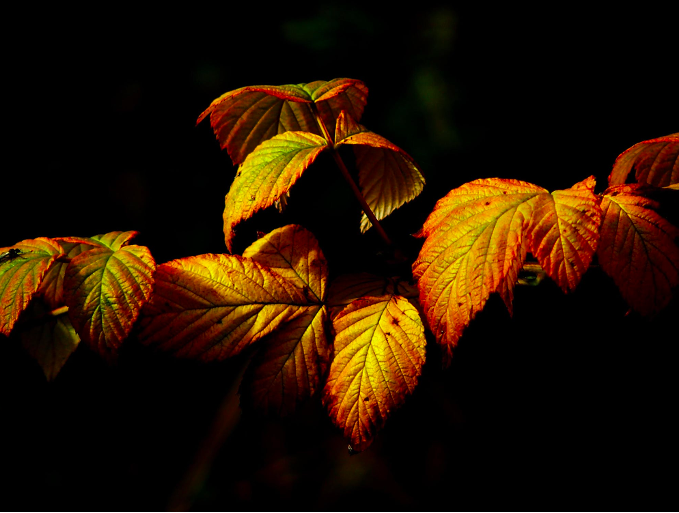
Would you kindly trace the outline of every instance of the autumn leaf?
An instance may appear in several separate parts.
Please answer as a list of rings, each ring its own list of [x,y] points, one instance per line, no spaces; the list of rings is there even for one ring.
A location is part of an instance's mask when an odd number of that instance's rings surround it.
[[[359,174],[359,185],[365,199],[378,220],[382,220],[396,209],[418,196],[424,187],[425,181],[416,163],[407,153],[381,136],[369,131],[355,121],[350,115],[343,111],[337,119],[337,127],[335,132],[336,146],[347,144],[353,145]],[[364,212],[361,221],[361,232],[364,233],[372,226]]]
[[[467,325],[483,307],[491,292],[498,292],[511,310],[512,291],[527,252],[528,240],[525,234],[532,217],[532,200],[548,192],[537,186],[516,180],[494,179],[479,179],[454,189],[438,202],[417,236],[425,236],[426,240],[413,267],[413,275],[418,281],[420,301],[432,331],[443,350],[444,364],[449,364],[452,350]]]
[[[8,336],[21,313],[28,305],[31,299],[37,291],[45,274],[58,257],[63,256],[63,248],[56,242],[48,238],[39,238],[26,240],[7,248],[0,248],[0,332]]]
[[[155,287],[150,301],[145,305],[141,322],[140,341],[182,357],[197,358],[205,361],[222,360],[237,354],[250,344],[272,332],[285,322],[301,314],[312,304],[300,288],[270,269],[250,259],[234,255],[207,254],[175,260],[158,266],[155,275]]]
[[[664,187],[679,183],[679,132],[669,135],[637,143],[618,156],[609,177],[609,185],[618,185],[626,183],[629,173],[634,169],[636,182]]]
[[[150,297],[153,284],[153,274],[155,263],[147,247],[126,244],[137,232],[112,232],[91,239],[100,245],[83,252],[72,258],[66,270],[63,283],[65,303],[69,308],[69,317],[81,339],[94,350],[107,359],[113,359],[122,342],[129,334],[144,304]]]
[[[598,198],[594,195],[595,179],[592,176],[568,189],[538,196],[533,207],[533,216],[529,233],[529,250],[538,261],[544,270],[561,288],[565,292],[573,291],[589,266],[598,244],[601,219],[601,211]]]
[[[399,295],[407,298],[412,301],[417,299],[418,291],[416,287],[397,277],[388,278],[364,272],[352,274],[341,275],[334,279],[329,288],[327,303],[330,310],[331,318],[335,318],[346,306],[355,300],[364,296],[381,296],[387,294]]]
[[[424,329],[417,310],[403,297],[391,295],[359,298],[348,305],[332,322],[336,333],[333,356],[328,378],[323,393],[323,403],[328,409],[332,421],[342,429],[354,452],[362,451],[371,443],[378,430],[382,428],[390,413],[403,404],[407,394],[411,394],[417,384],[425,359],[425,344]]]
[[[225,200],[224,223],[225,242],[228,249],[232,252],[232,240],[235,235],[234,228],[238,223],[252,216],[256,211],[270,206],[287,192],[319,154],[328,148],[326,140],[320,136],[303,132],[286,132],[262,143],[254,152],[249,155],[239,169]]]
[[[643,315],[651,316],[661,310],[671,299],[672,288],[679,284],[679,249],[676,244],[679,237],[679,230],[655,212],[659,204],[643,195],[649,188],[640,184],[611,186],[604,192],[602,201],[603,219],[598,257],[601,267],[615,282],[624,298],[632,308]]]
[[[274,332],[261,339],[261,346],[246,371],[240,387],[241,403],[244,408],[253,408],[263,412],[273,412],[283,416],[291,413],[301,401],[314,395],[318,389],[327,369],[330,349],[325,330],[327,311],[323,303],[326,297],[328,273],[326,260],[313,234],[299,225],[288,225],[271,232],[258,240],[245,250],[243,255],[277,273],[302,292],[309,302],[317,304],[301,309],[298,316],[281,324]]]
[[[335,121],[342,110],[349,112],[356,119],[360,119],[364,109],[368,92],[367,87],[359,80],[342,78],[329,81],[317,81],[306,84],[275,86],[249,86],[228,92],[218,98],[198,117],[197,124],[210,115],[210,123],[222,149],[226,149],[234,164],[239,164],[261,143],[279,134],[289,131],[300,131],[322,136],[322,132],[315,118],[313,104],[318,111],[320,117],[332,136],[334,136]]]
[[[51,307],[39,298],[35,298],[24,312],[21,318],[21,322],[26,324],[26,328],[20,332],[21,343],[27,351],[39,364],[48,381],[52,381],[57,375],[67,360],[79,343],[80,339],[72,325],[66,312],[56,315],[49,314]]]
[[[261,341],[261,346],[251,362],[240,385],[241,405],[244,409],[254,409],[267,413],[275,413],[281,416],[289,415],[301,401],[314,395],[319,388],[327,368],[330,350],[325,331],[327,311],[324,305],[301,308],[298,316],[282,324],[278,329]]]

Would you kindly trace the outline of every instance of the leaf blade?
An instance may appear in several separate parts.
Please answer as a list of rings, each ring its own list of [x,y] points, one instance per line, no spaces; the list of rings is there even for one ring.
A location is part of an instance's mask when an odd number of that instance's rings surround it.
[[[631,171],[635,169],[635,179],[637,183],[643,183],[663,187],[679,183],[679,132],[669,135],[637,143],[618,156],[609,175],[609,186],[625,184]]]
[[[286,132],[261,144],[243,163],[226,196],[224,215],[224,226],[225,242],[228,249],[232,252],[232,242],[235,235],[234,228],[238,223],[252,216],[256,211],[270,206],[290,189],[308,167],[327,147],[325,139],[319,136],[302,132]]]
[[[599,262],[603,270],[613,278],[623,297],[631,307],[642,315],[651,316],[660,311],[671,299],[672,289],[679,284],[679,250],[675,242],[679,236],[679,230],[655,212],[658,206],[656,202],[644,196],[645,186],[635,184],[609,187],[604,193],[602,201],[603,219],[600,244],[598,252]]]
[[[403,297],[391,295],[361,298],[351,303],[333,322],[336,335],[334,343],[333,358],[323,394],[323,403],[327,408],[332,421],[343,430],[345,437],[350,441],[352,449],[358,452],[369,446],[378,430],[382,428],[391,411],[401,406],[417,384],[425,358],[425,346],[424,329],[417,310]]]

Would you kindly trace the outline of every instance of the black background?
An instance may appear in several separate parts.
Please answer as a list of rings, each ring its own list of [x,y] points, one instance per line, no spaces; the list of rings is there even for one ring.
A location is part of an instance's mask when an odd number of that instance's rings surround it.
[[[594,175],[602,192],[615,157],[634,143],[678,131],[676,22],[658,6],[628,11],[581,7],[423,3],[407,9],[325,2],[312,5],[226,4],[218,9],[197,7],[146,9],[115,4],[111,9],[27,8],[6,19],[5,130],[0,247],[38,236],[92,235],[115,230],[138,230],[137,243],[149,246],[157,262],[209,252],[224,252],[221,218],[224,198],[235,172],[207,123],[194,127],[197,116],[220,94],[245,85],[298,83],[346,77],[362,79],[371,90],[362,123],[406,150],[421,166],[428,182],[421,196],[384,220],[385,230],[414,258],[421,244],[411,238],[441,196],[475,177],[503,177],[530,181],[553,191]],[[128,340],[114,369],[81,346],[51,384],[14,339],[0,341],[1,454],[3,510],[161,510],[176,505],[201,510],[388,510],[403,509],[676,510],[677,398],[676,299],[652,323],[630,313],[610,279],[592,269],[574,294],[565,297],[552,282],[517,289],[513,319],[495,296],[466,331],[449,369],[441,371],[439,348],[430,342],[421,384],[366,451],[350,458],[340,432],[331,424],[316,398],[289,419],[262,418],[237,411],[236,379],[247,359],[209,364],[173,360]],[[351,271],[384,269],[380,242],[374,233],[358,234],[359,209],[329,160],[320,159],[294,187],[286,214],[265,213],[245,223],[236,240],[236,253],[250,244],[255,232],[297,221],[317,234],[333,275]],[[211,451],[202,477],[189,469],[220,411],[234,428]],[[174,495],[187,474],[196,476],[195,493],[180,504]]]

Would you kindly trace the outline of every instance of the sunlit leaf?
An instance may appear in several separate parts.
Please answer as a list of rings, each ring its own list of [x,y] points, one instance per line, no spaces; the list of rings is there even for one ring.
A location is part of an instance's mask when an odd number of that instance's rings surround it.
[[[113,232],[99,237],[104,247],[97,247],[79,254],[72,259],[66,270],[63,284],[65,301],[69,309],[69,317],[81,339],[102,356],[108,359],[113,359],[122,342],[129,334],[145,302],[149,299],[153,285],[153,273],[156,265],[147,247],[135,245],[125,245],[136,232]]]
[[[662,187],[679,183],[679,133],[674,133],[666,136],[637,143],[618,156],[614,164],[613,169],[609,177],[609,185],[616,185],[625,184],[631,171],[635,170],[634,179],[639,183],[645,183]]]
[[[283,323],[303,313],[312,304],[302,290],[275,272],[250,259],[234,255],[207,254],[172,261],[158,266],[155,276],[155,285],[151,299],[144,308],[140,338],[145,344],[157,346],[180,357],[198,358],[206,361],[224,359],[237,354],[251,343],[272,332]]]
[[[37,291],[45,274],[57,258],[63,255],[63,249],[58,243],[51,239],[40,237],[40,238],[25,240],[7,248],[0,248],[0,333],[9,335],[20,314],[27,306],[33,296]]]
[[[672,288],[679,284],[679,249],[677,245],[679,230],[655,212],[659,204],[643,195],[647,187],[638,184],[613,186],[605,191],[602,201],[602,208],[604,215],[598,252],[599,263],[604,271],[613,278],[622,295],[630,306],[643,315],[653,315],[662,309],[671,299]]]
[[[224,231],[227,248],[231,251],[233,238],[235,234],[233,228],[240,222],[250,217],[257,211],[272,205],[278,199],[285,194],[320,153],[328,148],[324,138],[309,133],[299,132],[286,132],[263,143],[249,155],[241,166],[226,197],[224,215]]]
[[[425,180],[413,159],[405,152],[381,136],[367,130],[362,126],[357,124],[349,114],[343,111],[337,120],[336,145],[349,144],[353,145],[359,174],[359,185],[365,199],[378,220],[382,220],[396,209],[419,195],[424,186]],[[364,212],[361,221],[361,233],[366,231],[372,226]]]
[[[261,342],[262,346],[251,362],[240,385],[241,405],[246,409],[252,408],[262,412],[286,415],[294,411],[298,403],[305,399],[313,396],[319,388],[327,368],[330,350],[325,331],[327,312],[325,306],[318,305],[309,307],[301,308],[299,316],[282,324],[276,331],[264,338]]]
[[[198,124],[209,115],[211,125],[222,148],[227,150],[234,164],[239,164],[261,143],[279,134],[289,131],[299,131],[308,132],[321,136],[322,132],[315,118],[311,104],[315,104],[321,118],[332,136],[334,136],[335,121],[342,110],[349,112],[356,119],[360,119],[364,109],[368,92],[367,87],[360,81],[351,79],[342,78],[329,81],[317,81],[306,84],[275,86],[249,86],[228,92],[216,99],[198,118]]]
[[[425,357],[425,344],[424,329],[417,310],[404,298],[391,295],[366,297],[353,301],[334,319],[333,324],[336,335],[334,343],[333,358],[323,394],[323,401],[333,422],[342,429],[353,450],[362,451],[371,443],[376,433],[384,424],[391,412],[403,404],[407,395],[412,393],[420,376]]]
[[[583,181],[566,190],[555,191],[551,194],[540,195],[533,206],[534,211],[529,236],[529,250],[538,261],[546,273],[566,292],[573,291],[589,266],[598,244],[601,215],[598,198],[593,193],[595,182],[594,176]]]
[[[303,290],[310,301],[320,303],[325,299],[328,272],[326,260],[313,234],[301,226],[297,225],[288,225],[271,232],[260,238],[244,251],[243,255],[273,270]]]
[[[50,307],[39,299],[34,299],[21,317],[22,326],[25,322],[26,327],[20,333],[22,344],[27,351],[40,365],[48,381],[54,380],[68,358],[76,348],[80,340],[71,323],[68,316],[65,312],[55,316],[49,314]]]

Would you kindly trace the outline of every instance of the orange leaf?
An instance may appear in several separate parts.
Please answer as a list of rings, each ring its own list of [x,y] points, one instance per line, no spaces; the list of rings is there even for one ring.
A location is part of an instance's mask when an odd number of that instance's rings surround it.
[[[50,268],[40,285],[38,293],[50,309],[55,309],[65,305],[63,290],[63,283],[65,272],[69,262],[56,261]],[[64,238],[54,238],[62,247],[66,257],[70,259],[78,255],[83,252],[93,248],[94,246],[89,244],[76,242],[66,242]]]
[[[253,408],[263,412],[272,412],[281,415],[286,415],[294,411],[299,402],[314,395],[318,389],[327,369],[330,350],[325,331],[327,312],[325,306],[318,305],[309,307],[301,308],[299,316],[282,324],[278,329],[261,341],[262,346],[251,362],[240,385],[241,403],[244,409]]]
[[[209,115],[212,128],[222,148],[227,150],[234,164],[239,164],[261,143],[279,134],[289,131],[299,131],[308,132],[321,136],[322,132],[316,121],[310,104],[315,103],[321,118],[333,137],[335,121],[341,110],[349,111],[356,119],[360,119],[364,109],[368,91],[365,85],[357,80],[341,78],[328,81],[318,81],[305,84],[278,86],[249,86],[228,92],[215,100],[198,118],[198,124]]]
[[[256,241],[244,251],[243,256],[249,258],[273,270],[303,290],[310,301],[320,303],[325,299],[328,270],[325,258],[313,234],[301,226],[297,225],[288,225],[270,232]]]
[[[359,184],[366,201],[378,220],[382,220],[392,212],[421,193],[425,181],[416,163],[407,153],[381,136],[367,130],[362,126],[357,124],[349,114],[342,112],[337,120],[336,145],[349,144],[355,145],[354,150],[359,171]],[[364,212],[361,221],[361,232],[364,233],[372,226]]]
[[[20,332],[22,344],[27,351],[40,365],[48,381],[52,381],[56,377],[68,358],[76,348],[80,340],[71,323],[66,313],[55,316],[49,315],[50,307],[37,297],[30,304],[21,319],[22,325],[25,321],[27,328]]]
[[[72,259],[66,270],[63,284],[65,301],[69,309],[69,317],[81,339],[106,359],[113,359],[122,342],[129,334],[137,318],[144,303],[149,299],[153,285],[153,274],[155,263],[147,247],[132,245],[125,245],[137,232],[112,232],[92,239],[100,241],[102,245],[81,253]]]
[[[199,358],[206,361],[224,359],[237,354],[251,343],[272,332],[283,323],[303,313],[304,307],[313,306],[301,289],[277,273],[250,259],[234,255],[206,254],[172,261],[158,266],[155,276],[155,287],[150,301],[145,305],[140,338],[145,344],[154,345],[182,357]]]
[[[662,187],[679,183],[679,133],[674,133],[666,136],[637,143],[618,156],[609,177],[609,185],[616,185],[625,184],[631,171],[635,169],[635,178],[638,183],[645,183]]]
[[[39,238],[26,240],[7,248],[0,248],[0,332],[8,336],[20,314],[27,306],[33,296],[37,291],[45,274],[57,258],[63,255],[63,248],[56,242],[48,238]]]
[[[598,199],[594,194],[595,180],[592,176],[569,189],[557,191],[547,195],[540,195],[533,206],[534,210],[529,231],[529,250],[538,261],[546,273],[566,292],[574,290],[590,263],[597,247],[601,220],[601,212]]]
[[[427,237],[413,268],[413,275],[417,278],[421,304],[432,331],[443,348],[444,363],[449,363],[453,348],[467,325],[482,308],[492,292],[499,292],[511,312],[512,291],[527,250],[526,230],[532,217],[532,204],[541,194],[548,194],[546,190],[524,182],[496,178],[476,180],[451,191],[437,203],[418,235]]]
[[[299,225],[288,225],[266,234],[246,249],[243,255],[277,273],[302,292],[308,301],[317,305],[300,309],[299,316],[282,324],[271,334],[261,340],[262,347],[250,364],[241,384],[241,403],[247,408],[251,407],[264,412],[269,411],[284,415],[293,411],[298,403],[315,393],[326,370],[329,356],[329,347],[324,327],[328,312],[321,302],[325,301],[328,274],[327,263],[313,234]]]
[[[657,202],[643,196],[646,187],[638,184],[611,186],[603,194],[602,205],[604,216],[598,253],[599,262],[603,270],[612,277],[628,304],[642,315],[653,315],[663,308],[671,298],[672,288],[679,284],[679,249],[675,242],[679,236],[679,230],[655,212],[658,206]]]
[[[334,423],[343,430],[354,451],[361,451],[369,445],[392,411],[403,404],[407,394],[411,394],[417,384],[425,359],[425,344],[424,329],[417,310],[403,297],[391,295],[372,297],[363,297],[352,302],[333,321],[336,337],[334,343],[333,359],[323,394],[323,401]]]
[[[233,229],[240,221],[250,218],[256,211],[270,206],[288,191],[320,153],[328,148],[325,138],[305,132],[287,132],[262,143],[254,152],[249,155],[241,166],[226,197],[224,215],[224,231],[227,248],[232,252],[232,241],[235,234]]]

